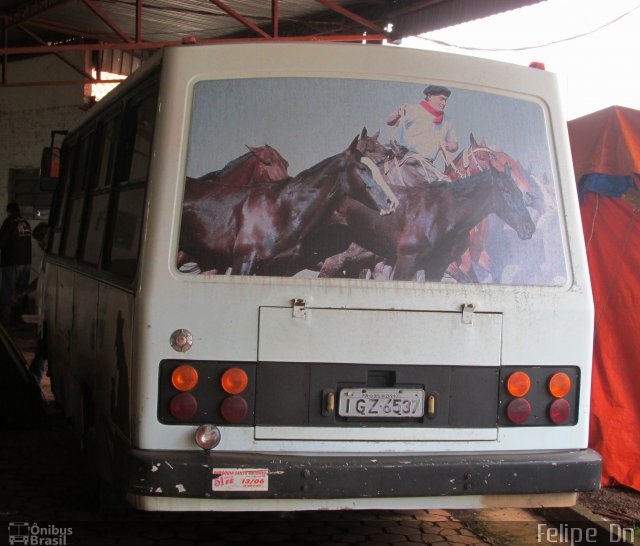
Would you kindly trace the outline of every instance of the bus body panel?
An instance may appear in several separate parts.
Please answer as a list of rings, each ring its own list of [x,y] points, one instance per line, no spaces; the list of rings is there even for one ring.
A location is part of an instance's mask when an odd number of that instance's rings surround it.
[[[305,307],[304,316],[295,316],[290,306],[277,308],[271,307],[261,307],[259,311],[258,351],[257,360],[267,362],[329,362],[383,364],[387,363],[491,366],[499,364],[502,318],[500,314],[470,313],[468,318],[463,318],[462,313],[383,311],[317,309]]]

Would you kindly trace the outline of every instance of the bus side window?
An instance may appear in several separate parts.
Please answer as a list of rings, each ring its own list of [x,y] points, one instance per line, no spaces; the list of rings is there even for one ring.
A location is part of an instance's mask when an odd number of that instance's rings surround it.
[[[113,230],[111,236],[108,261],[106,266],[107,270],[127,280],[131,281],[136,274],[144,207],[146,187],[142,186],[132,187],[118,192],[114,218],[112,222]]]
[[[155,95],[142,101],[137,108],[137,121],[135,138],[133,144],[131,161],[127,181],[131,183],[139,181],[147,182],[148,171],[150,162],[153,131],[156,109],[157,98]]]
[[[80,231],[84,201],[85,191],[90,173],[92,145],[95,133],[91,132],[90,134],[81,136],[80,141],[72,168],[72,174],[66,207],[65,218],[65,224],[63,232],[61,254],[66,257],[75,258],[80,237]]]
[[[123,119],[122,141],[113,190],[114,207],[112,208],[104,269],[128,281],[133,280],[137,269],[145,204],[146,187],[151,153],[151,148],[156,110],[157,95],[153,94],[127,107]]]
[[[48,251],[53,254],[58,255],[61,251],[60,245],[62,234],[63,220],[65,217],[66,201],[67,193],[69,188],[73,162],[75,157],[77,142],[65,142],[62,149],[61,160],[62,173],[56,188],[53,200],[53,206],[52,217],[50,221],[51,232]]]
[[[90,187],[86,205],[85,227],[82,234],[83,239],[80,257],[83,262],[97,267],[99,264],[103,243],[104,234],[108,215],[112,169],[117,132],[118,119],[114,117],[103,123],[98,131],[95,144],[96,152],[95,158],[96,166],[94,173],[90,181]]]

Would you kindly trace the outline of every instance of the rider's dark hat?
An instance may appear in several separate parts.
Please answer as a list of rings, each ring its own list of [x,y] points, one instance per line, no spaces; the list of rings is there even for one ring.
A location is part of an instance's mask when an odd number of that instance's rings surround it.
[[[445,87],[436,85],[428,85],[424,90],[424,96],[431,95],[443,95],[447,97],[451,96],[451,90]]]

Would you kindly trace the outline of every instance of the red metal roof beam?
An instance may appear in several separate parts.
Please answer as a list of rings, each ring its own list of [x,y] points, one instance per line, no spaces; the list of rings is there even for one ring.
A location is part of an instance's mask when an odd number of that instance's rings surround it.
[[[142,0],[136,0],[136,30],[135,39],[136,43],[140,43],[142,40]]]
[[[374,31],[379,34],[385,34],[384,29],[375,23],[360,16],[330,0],[317,0],[315,1],[330,9],[341,14],[350,19]]]
[[[2,58],[2,84],[6,84],[8,76],[8,55],[3,53]],[[8,31],[6,27],[3,31],[3,45],[4,49],[8,49]]]
[[[278,5],[279,0],[272,0],[272,10],[273,32],[273,37],[277,39],[279,35],[279,3]]]
[[[110,17],[96,6],[93,0],[82,0],[85,5],[90,9],[116,34],[126,43],[132,43],[132,40],[121,31],[114,21],[112,21]]]
[[[261,29],[251,21],[234,10],[228,6],[220,0],[208,0],[213,4],[244,25],[258,34],[264,38],[272,39],[272,37]]]

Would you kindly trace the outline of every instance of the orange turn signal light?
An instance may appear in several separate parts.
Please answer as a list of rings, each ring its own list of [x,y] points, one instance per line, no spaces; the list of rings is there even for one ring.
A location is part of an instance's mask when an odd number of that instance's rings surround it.
[[[198,371],[193,367],[187,364],[178,366],[172,373],[171,378],[173,386],[180,391],[190,391],[198,384]]]
[[[240,368],[234,367],[235,368],[230,368],[224,371],[221,378],[221,386],[228,394],[238,394],[244,391],[248,384],[248,377],[246,372]]]
[[[566,396],[569,392],[571,388],[571,380],[567,374],[560,372],[553,374],[549,380],[548,388],[550,393],[556,398],[562,398]]]
[[[525,372],[517,371],[510,375],[507,381],[507,390],[512,396],[519,397],[525,396],[529,392],[531,385],[531,381],[529,377]]]

